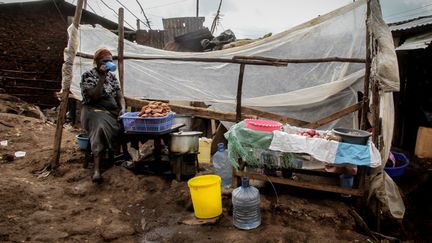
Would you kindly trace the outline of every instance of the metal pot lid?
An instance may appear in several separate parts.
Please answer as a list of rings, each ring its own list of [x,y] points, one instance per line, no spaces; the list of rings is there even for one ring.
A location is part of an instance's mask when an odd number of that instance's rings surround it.
[[[199,131],[181,131],[179,132],[171,133],[172,136],[195,136],[200,135],[203,133]]]

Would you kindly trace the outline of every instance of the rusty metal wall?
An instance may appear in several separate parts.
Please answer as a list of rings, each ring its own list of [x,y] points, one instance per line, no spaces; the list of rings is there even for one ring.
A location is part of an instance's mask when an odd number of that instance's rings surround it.
[[[156,48],[163,49],[165,45],[164,38],[164,30],[137,30],[136,33],[136,42],[139,44],[149,46]]]
[[[167,43],[174,40],[174,37],[181,35],[198,30],[204,28],[203,24],[205,20],[205,17],[179,17],[181,18],[176,18],[162,19],[165,32],[164,35],[164,42]]]

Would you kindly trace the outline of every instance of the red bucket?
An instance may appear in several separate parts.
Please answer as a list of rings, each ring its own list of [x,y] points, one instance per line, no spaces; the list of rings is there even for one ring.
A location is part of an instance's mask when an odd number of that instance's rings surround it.
[[[251,119],[245,119],[246,127],[247,128],[254,130],[258,130],[260,131],[271,132],[276,130],[280,130],[282,126],[282,123],[275,121],[271,120]]]

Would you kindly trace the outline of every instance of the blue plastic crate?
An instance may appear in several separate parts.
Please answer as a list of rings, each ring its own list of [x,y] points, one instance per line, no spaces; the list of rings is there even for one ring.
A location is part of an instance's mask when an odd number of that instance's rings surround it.
[[[172,127],[175,114],[176,113],[172,112],[163,117],[138,117],[139,112],[128,112],[122,115],[122,119],[125,131],[132,132],[162,132],[168,130]]]

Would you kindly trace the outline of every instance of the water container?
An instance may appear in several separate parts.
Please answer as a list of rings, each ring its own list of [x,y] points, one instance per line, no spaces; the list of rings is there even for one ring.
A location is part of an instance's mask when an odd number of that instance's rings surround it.
[[[225,148],[223,143],[218,143],[218,151],[213,155],[212,160],[213,166],[216,174],[220,176],[222,180],[221,185],[223,187],[229,187],[231,186],[232,176],[232,166],[229,160],[228,156],[228,152]]]
[[[254,187],[249,185],[248,178],[244,177],[242,180],[242,185],[239,187],[233,190],[232,194],[233,214],[233,224],[238,228],[247,230],[256,228],[261,224],[260,201],[260,195],[258,189]]]

